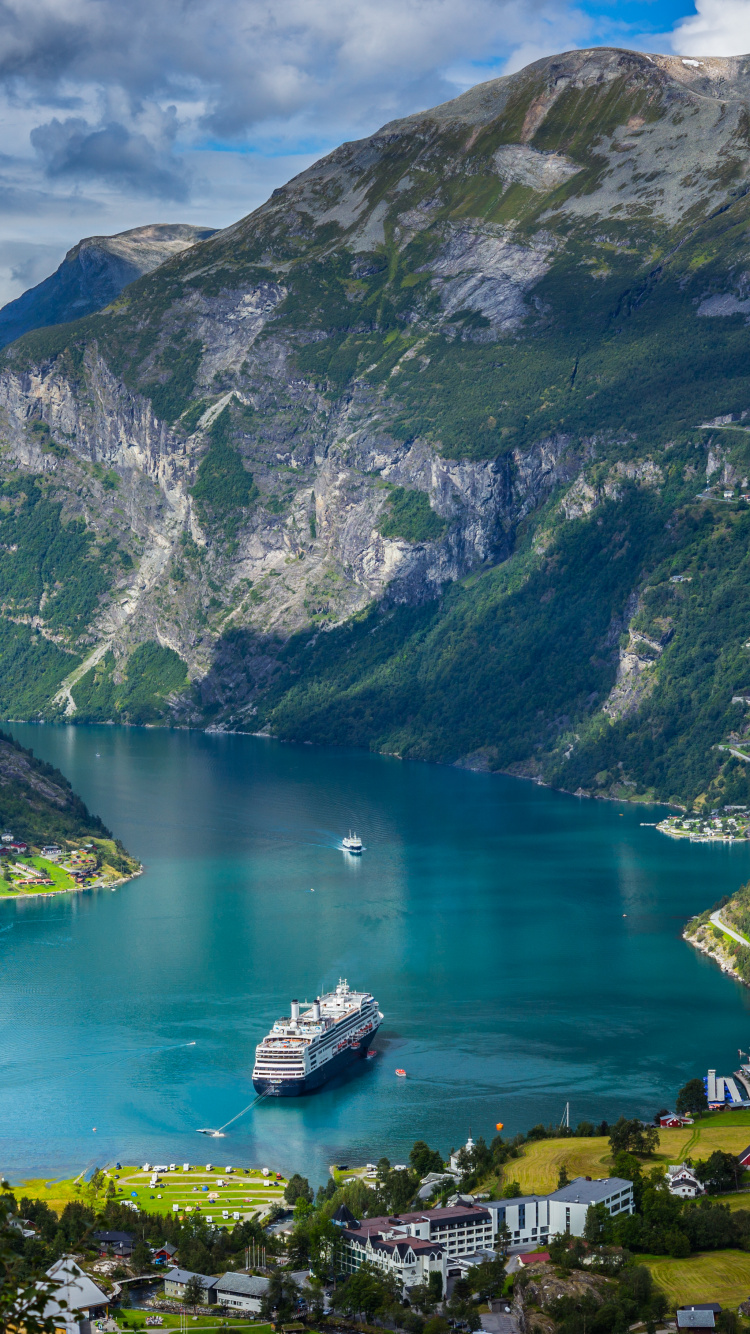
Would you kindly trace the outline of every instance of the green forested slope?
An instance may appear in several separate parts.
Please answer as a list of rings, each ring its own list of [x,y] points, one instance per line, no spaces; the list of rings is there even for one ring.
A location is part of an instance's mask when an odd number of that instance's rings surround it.
[[[79,796],[73,791],[69,782],[57,769],[34,756],[33,752],[19,745],[11,736],[0,732],[0,830],[37,847],[47,843],[69,839],[76,841],[87,836],[111,838],[110,834],[99,818],[91,814]],[[123,870],[136,870],[136,865],[118,844],[122,856]]]

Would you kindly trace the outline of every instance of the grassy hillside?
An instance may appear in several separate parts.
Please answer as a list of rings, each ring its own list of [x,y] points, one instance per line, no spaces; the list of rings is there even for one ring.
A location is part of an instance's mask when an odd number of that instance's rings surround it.
[[[660,1256],[639,1255],[638,1261],[647,1265],[656,1281],[665,1292],[672,1308],[694,1302],[717,1301],[724,1307],[736,1309],[739,1304],[747,1300],[750,1289],[750,1256],[735,1249],[695,1255],[682,1259]]]
[[[511,1160],[504,1169],[507,1179],[518,1180],[524,1194],[544,1193],[556,1189],[560,1168],[565,1165],[569,1177],[580,1176],[603,1177],[613,1171],[608,1139],[604,1137],[581,1138],[574,1137],[527,1142],[520,1158]],[[750,1145],[750,1112],[730,1113],[707,1117],[684,1129],[659,1129],[660,1149],[644,1165],[663,1166],[684,1161],[686,1157],[705,1160],[717,1149],[736,1154]]]

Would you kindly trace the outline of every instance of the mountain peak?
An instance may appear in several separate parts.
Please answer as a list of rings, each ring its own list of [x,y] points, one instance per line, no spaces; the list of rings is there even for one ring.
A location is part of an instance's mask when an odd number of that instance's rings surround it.
[[[0,309],[0,348],[30,330],[66,322],[97,311],[111,302],[127,284],[155,269],[166,260],[215,234],[215,229],[179,224],[151,224],[108,236],[92,236],[83,239],[70,249],[55,273]]]

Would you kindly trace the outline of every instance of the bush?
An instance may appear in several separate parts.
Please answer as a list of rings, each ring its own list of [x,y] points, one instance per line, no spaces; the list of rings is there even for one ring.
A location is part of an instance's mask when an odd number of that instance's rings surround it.
[[[242,509],[249,507],[259,493],[251,473],[245,468],[238,450],[230,442],[232,427],[230,410],[227,406],[211,425],[211,443],[199,466],[196,481],[191,491],[203,524],[220,528],[229,536],[234,535]]]
[[[389,511],[380,521],[378,526],[381,534],[388,538],[401,538],[413,543],[438,540],[447,530],[447,522],[431,508],[428,496],[424,492],[397,487],[389,495]]]

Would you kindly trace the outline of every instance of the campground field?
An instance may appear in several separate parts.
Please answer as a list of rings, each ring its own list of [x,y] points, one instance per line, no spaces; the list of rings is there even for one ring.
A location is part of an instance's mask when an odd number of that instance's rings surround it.
[[[276,1179],[276,1173],[265,1178],[260,1169],[237,1169],[230,1173],[212,1164],[210,1171],[207,1165],[190,1165],[188,1172],[179,1164],[176,1171],[161,1173],[156,1187],[150,1187],[151,1174],[134,1165],[123,1165],[119,1171],[110,1166],[102,1171],[103,1180],[97,1190],[84,1176],[59,1180],[27,1179],[13,1187],[18,1198],[44,1199],[58,1213],[73,1199],[101,1207],[106,1201],[110,1185],[114,1190],[116,1200],[128,1202],[147,1212],[184,1214],[195,1211],[216,1225],[233,1225],[238,1219],[246,1219],[280,1201],[287,1181]]]

